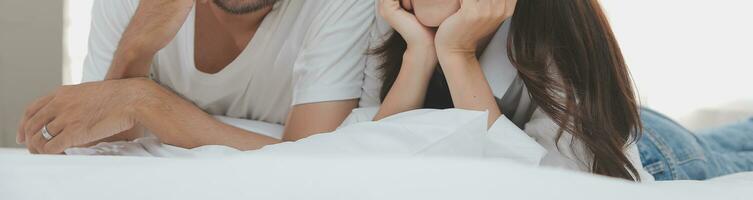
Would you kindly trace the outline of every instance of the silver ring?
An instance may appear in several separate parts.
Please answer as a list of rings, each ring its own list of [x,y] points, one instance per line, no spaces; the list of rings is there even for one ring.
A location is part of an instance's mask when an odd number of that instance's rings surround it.
[[[51,140],[54,136],[50,134],[50,132],[48,130],[47,125],[44,125],[42,129],[42,135],[47,141]]]

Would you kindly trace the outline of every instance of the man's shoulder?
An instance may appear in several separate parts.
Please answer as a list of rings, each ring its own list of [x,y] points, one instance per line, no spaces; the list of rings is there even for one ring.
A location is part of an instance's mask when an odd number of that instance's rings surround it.
[[[332,24],[339,24],[345,22],[354,22],[364,23],[364,21],[372,20],[376,11],[374,7],[375,0],[280,0],[278,7],[280,11],[281,16],[294,16],[295,24],[301,25],[297,27],[308,30],[310,26],[315,29],[330,27],[338,28]]]

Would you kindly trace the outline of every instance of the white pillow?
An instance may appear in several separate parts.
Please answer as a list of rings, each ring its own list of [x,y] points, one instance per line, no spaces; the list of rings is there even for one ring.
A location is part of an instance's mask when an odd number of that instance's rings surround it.
[[[487,112],[481,112],[455,109],[443,110],[431,110],[427,109],[410,111],[392,116],[376,122],[369,121],[377,108],[368,108],[366,109],[357,109],[342,127],[331,133],[315,135],[299,141],[272,145],[250,153],[272,154],[321,155],[398,155],[406,156],[419,155],[478,157],[482,157],[484,153],[485,135],[487,127]]]

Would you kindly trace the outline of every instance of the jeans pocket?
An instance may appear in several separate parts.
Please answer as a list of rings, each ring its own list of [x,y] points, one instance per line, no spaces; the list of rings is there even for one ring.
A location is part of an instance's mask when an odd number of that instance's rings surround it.
[[[674,176],[669,165],[669,161],[666,157],[664,152],[660,149],[654,137],[648,134],[644,134],[640,139],[637,144],[640,154],[641,161],[644,169],[653,176],[655,180],[659,181],[670,180],[674,180]]]
[[[706,180],[713,177],[715,175],[709,167],[708,163],[705,159],[701,158],[696,158],[698,159],[693,159],[687,160],[679,165],[680,170],[683,174],[684,178],[692,180]]]
[[[666,163],[658,161],[650,164],[644,164],[644,168],[647,172],[653,176],[656,181],[663,181],[674,180],[673,174],[668,169],[666,165]]]

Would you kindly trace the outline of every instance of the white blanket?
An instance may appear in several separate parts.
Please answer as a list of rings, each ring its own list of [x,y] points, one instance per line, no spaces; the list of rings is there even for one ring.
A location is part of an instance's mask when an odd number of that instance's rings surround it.
[[[296,142],[271,145],[259,150],[247,153],[264,154],[324,155],[380,155],[403,156],[428,156],[501,159],[508,159],[536,166],[547,151],[522,132],[503,129],[508,126],[494,126],[487,131],[487,113],[457,109],[441,110],[423,109],[403,113],[372,123],[371,119],[378,110],[377,108],[356,109],[338,130],[331,133],[319,134]],[[165,157],[214,157],[222,155],[232,155],[243,153],[230,147],[218,146],[205,146],[193,149],[185,149],[160,143],[157,138],[147,137],[128,142],[103,143],[89,148],[74,148],[66,150],[67,155],[107,155]],[[260,128],[261,122],[224,118],[219,118],[224,122],[247,130],[280,138],[283,129]],[[265,127],[274,127],[272,124]]]

